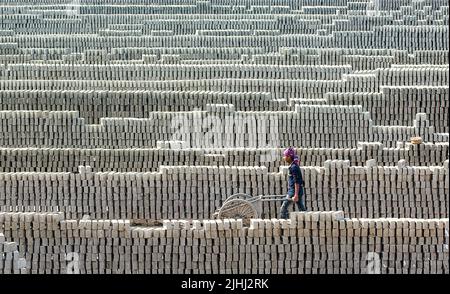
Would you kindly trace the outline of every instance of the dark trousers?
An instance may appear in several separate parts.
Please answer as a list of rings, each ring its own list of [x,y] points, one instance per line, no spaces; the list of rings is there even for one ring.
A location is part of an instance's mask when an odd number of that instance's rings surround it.
[[[281,208],[281,213],[280,218],[283,219],[288,219],[289,217],[289,207],[292,202],[293,204],[293,201],[289,200],[293,198],[293,196],[291,196],[287,195],[285,200],[283,202]],[[304,201],[304,191],[303,187],[301,187],[299,193],[298,201],[296,203],[299,211],[306,211],[306,207]]]

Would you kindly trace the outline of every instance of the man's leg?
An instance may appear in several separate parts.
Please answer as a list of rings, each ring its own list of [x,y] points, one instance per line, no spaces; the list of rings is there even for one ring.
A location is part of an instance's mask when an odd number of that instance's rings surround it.
[[[297,202],[298,210],[301,211],[306,211],[305,199],[304,194],[304,190],[303,190],[304,188],[302,187],[299,192],[299,198]]]
[[[285,199],[282,204],[281,209],[281,213],[280,218],[283,219],[288,219],[289,215],[289,210],[288,212],[290,202],[292,202],[287,199]]]

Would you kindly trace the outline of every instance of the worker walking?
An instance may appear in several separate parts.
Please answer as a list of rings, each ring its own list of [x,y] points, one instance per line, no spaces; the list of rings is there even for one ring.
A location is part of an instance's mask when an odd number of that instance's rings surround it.
[[[291,201],[297,204],[299,211],[307,211],[304,202],[304,183],[301,171],[299,165],[299,160],[295,150],[293,147],[290,147],[283,152],[285,162],[289,164],[288,190],[286,198],[283,202],[281,209],[281,219],[288,219],[289,215],[289,211],[288,211]]]

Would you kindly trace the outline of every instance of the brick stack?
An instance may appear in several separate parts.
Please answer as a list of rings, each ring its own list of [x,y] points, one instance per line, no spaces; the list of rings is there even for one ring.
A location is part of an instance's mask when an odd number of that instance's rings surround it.
[[[4,211],[23,209],[30,211],[63,211],[68,218],[81,218],[85,213],[94,218],[123,218],[135,220],[148,219],[154,220],[165,219],[208,219],[223,203],[227,197],[237,193],[246,193],[253,196],[262,195],[282,195],[286,193],[287,168],[282,167],[279,172],[269,173],[265,167],[193,166],[184,166],[160,167],[159,172],[137,173],[93,172],[91,167],[80,166],[78,173],[0,173],[0,208]],[[377,166],[373,159],[364,166],[350,166],[350,161],[326,160],[324,167],[307,166],[301,168],[304,176],[305,184],[306,203],[309,210],[315,211],[344,209],[349,216],[369,218],[385,217],[440,218],[447,216],[449,194],[448,159],[443,166],[425,167],[406,166],[405,161],[399,161],[398,166]],[[262,215],[269,218],[278,216],[281,202],[265,202],[262,208]]]
[[[284,163],[282,159],[283,148],[206,148],[202,149],[190,148],[173,148],[174,142],[159,142],[158,148],[146,149],[91,149],[69,148],[0,148],[0,172],[77,172],[79,166],[91,166],[93,171],[98,172],[114,171],[119,172],[157,172],[161,165],[172,166],[186,165],[191,166],[201,165],[206,166],[265,166],[269,172],[277,172]],[[395,166],[400,159],[412,166],[434,166],[441,165],[448,159],[449,147],[448,143],[399,144],[394,148],[388,148],[379,143],[359,142],[357,148],[296,148],[302,166],[323,166],[326,160],[349,160],[352,165],[364,165],[367,160],[374,159],[380,166]]]
[[[390,147],[395,147],[398,142],[408,142],[410,138],[420,136],[426,142],[440,142],[448,138],[448,133],[441,139],[430,124],[427,115],[423,113],[417,113],[412,126],[374,126],[368,112],[363,112],[361,106],[295,105],[295,111],[277,112],[239,112],[230,107],[225,113],[220,105],[213,107],[209,104],[208,110],[218,111],[164,112],[152,112],[148,119],[120,118],[102,118],[99,125],[89,125],[74,111],[47,112],[43,111],[0,111],[0,145],[4,147],[77,148],[156,148],[158,141],[178,140],[186,142],[185,147],[198,148],[261,148],[287,146],[294,146],[301,142],[302,147],[333,148],[348,148],[357,147],[358,142],[380,142]],[[212,142],[208,141],[208,137],[215,138]]]
[[[27,273],[26,265],[26,261],[18,251],[18,244],[15,242],[7,242],[3,233],[0,233],[0,274],[22,274]]]
[[[0,250],[0,273],[58,273],[78,271],[70,262],[79,257],[81,273],[353,273],[370,272],[366,259],[383,264],[377,269],[383,273],[448,273],[448,244],[442,240],[448,227],[449,55],[449,12],[447,0],[358,1],[348,0],[87,0],[66,3],[56,0],[0,0],[0,233]],[[271,219],[279,214],[280,202],[264,202],[261,216],[245,228],[240,220],[210,220],[211,215],[235,192],[257,195],[286,194],[287,169],[281,157],[284,147],[297,147],[305,182],[306,206],[315,212],[293,215],[290,220]],[[133,225],[164,221],[164,227],[137,227]],[[327,212],[342,210],[353,219],[342,219],[341,213]]]
[[[404,274],[413,273],[422,274],[449,273],[448,239],[449,219],[343,219],[343,212],[318,212],[294,213],[289,220],[269,219],[253,219],[249,227],[243,227],[242,221],[232,219],[199,221],[165,220],[162,227],[133,227],[128,220],[64,220],[55,214],[33,213],[0,213],[0,225],[4,231],[6,239],[19,243],[20,249],[26,250],[26,269],[31,273],[64,273],[76,270],[80,273],[119,273],[190,274],[207,273],[220,274],[245,273],[249,274],[354,273],[391,273]],[[77,260],[76,266],[72,263]]]

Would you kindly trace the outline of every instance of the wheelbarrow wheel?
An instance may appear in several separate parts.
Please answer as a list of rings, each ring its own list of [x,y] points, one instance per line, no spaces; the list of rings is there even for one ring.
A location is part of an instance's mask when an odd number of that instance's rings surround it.
[[[250,223],[250,219],[254,218],[258,218],[258,213],[256,209],[252,204],[245,200],[241,199],[233,199],[226,201],[220,209],[218,213],[218,219],[242,219],[245,225],[247,225]]]
[[[225,199],[222,205],[222,208],[228,202],[237,199],[248,200],[253,197],[252,196],[244,193],[238,193],[234,194]],[[219,217],[220,208],[213,213],[212,217],[213,219],[217,219],[221,217]]]

